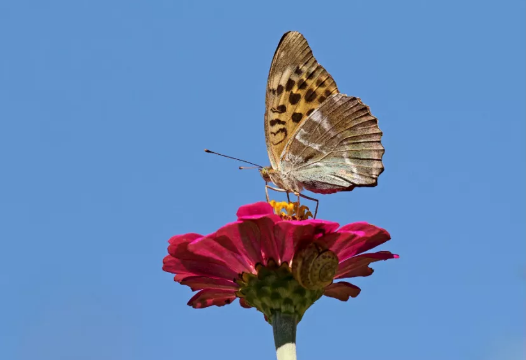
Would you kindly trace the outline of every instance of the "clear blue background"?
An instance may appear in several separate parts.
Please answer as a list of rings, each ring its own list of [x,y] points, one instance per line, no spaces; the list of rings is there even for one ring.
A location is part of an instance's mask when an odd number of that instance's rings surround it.
[[[309,310],[298,328],[299,359],[519,360],[525,357],[525,78],[525,5],[523,1],[315,1],[287,2],[93,1],[19,1],[0,2],[0,310],[0,358],[8,360],[104,359],[273,359],[274,351],[271,329],[260,313],[233,305],[196,311],[185,304],[193,294],[160,270],[169,236],[187,232],[209,233],[233,219],[239,205],[264,200],[264,183],[256,171],[237,171],[238,163],[203,153],[208,148],[268,165],[263,129],[265,84],[272,56],[282,34],[290,29],[304,32],[318,59],[336,79],[341,92],[361,97],[377,117],[384,132],[385,168],[377,187],[321,197],[320,218],[346,223],[363,219],[388,229],[394,239],[381,248],[401,254],[401,259],[374,264],[375,275],[355,280],[363,290],[360,296],[345,303],[325,297]]]

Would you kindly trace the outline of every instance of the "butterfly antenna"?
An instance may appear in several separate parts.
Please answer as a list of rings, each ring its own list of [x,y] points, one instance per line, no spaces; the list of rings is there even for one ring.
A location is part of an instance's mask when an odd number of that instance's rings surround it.
[[[224,157],[236,160],[253,165],[259,168],[263,168],[263,166],[247,161],[237,158],[221,154],[207,149],[203,150],[208,153],[215,154]]]
[[[258,166],[250,166],[252,167],[239,166],[240,171],[241,170],[248,169],[252,169],[261,168]]]

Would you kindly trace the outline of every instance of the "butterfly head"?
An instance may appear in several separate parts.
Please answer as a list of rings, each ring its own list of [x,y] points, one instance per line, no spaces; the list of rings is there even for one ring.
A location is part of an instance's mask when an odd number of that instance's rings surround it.
[[[275,172],[274,171],[271,167],[261,167],[259,170],[260,173],[265,182],[272,182],[270,175],[271,172]]]

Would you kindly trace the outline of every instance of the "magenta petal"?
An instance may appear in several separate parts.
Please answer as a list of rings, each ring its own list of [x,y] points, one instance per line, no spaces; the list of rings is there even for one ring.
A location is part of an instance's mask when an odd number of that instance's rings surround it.
[[[207,237],[205,237],[195,234],[186,234],[182,236],[175,236],[170,239],[170,244],[168,247],[168,253],[174,257],[178,259],[185,260],[183,259],[194,260],[211,261],[217,263],[221,263],[220,261],[199,255],[193,252],[188,249],[191,244],[197,244]],[[194,236],[186,236],[188,235],[196,235]]]
[[[364,222],[358,222],[346,225],[339,230],[342,231],[353,233],[362,238],[363,239],[358,239],[351,244],[348,244],[354,249],[348,253],[354,252],[354,254],[346,256],[353,256],[362,253],[371,249],[391,239],[390,234],[384,229],[368,223]]]
[[[253,268],[245,255],[239,251],[243,249],[231,244],[231,240],[227,237],[220,237],[218,240],[213,234],[205,237],[195,237],[195,240],[189,242],[190,238],[185,241],[180,241],[174,242],[169,246],[168,251],[172,256],[183,261],[192,260],[204,263],[211,263],[228,268],[232,271],[237,274],[245,271],[249,271]]]
[[[231,303],[236,297],[234,291],[213,289],[206,289],[202,290],[196,294],[189,300],[188,305],[194,308],[203,308],[208,307],[214,305],[219,306],[223,306]]]
[[[278,245],[274,235],[274,229],[276,224],[275,219],[271,218],[267,217],[262,217],[258,219],[246,220],[242,222],[246,223],[250,223],[256,226],[260,235],[259,239],[261,256],[264,264],[266,264],[268,260],[272,258],[279,264],[281,260],[280,254],[278,249]]]
[[[289,266],[294,255],[294,242],[292,238],[288,236],[289,232],[291,235],[294,231],[294,227],[285,226],[286,222],[281,222],[275,225],[273,230],[274,234],[274,240],[276,245],[276,249],[279,255],[279,263],[287,262]]]
[[[177,249],[184,246],[181,245],[186,244],[188,244],[194,241],[203,237],[204,236],[194,233],[187,233],[189,234],[178,235],[172,236],[168,241],[170,245],[168,247],[168,252],[173,255],[176,256],[173,252]],[[186,248],[185,245],[184,248]]]
[[[360,293],[361,289],[355,285],[341,281],[343,282],[334,283],[328,286],[324,290],[324,295],[326,296],[335,298],[342,301],[347,301],[351,297],[356,297]]]
[[[315,219],[311,219],[307,220],[299,221],[294,221],[297,223],[301,223],[299,224],[305,223],[309,224],[315,227],[315,236],[318,237],[331,233],[337,230],[339,226],[339,224],[335,222],[323,220]]]
[[[235,279],[238,274],[227,267],[223,265],[214,263],[208,260],[194,260],[178,259],[168,254],[163,260],[163,269],[164,271],[176,274],[182,273],[187,274],[191,274],[195,276],[204,276],[214,278],[221,278],[229,280]]]
[[[168,272],[175,274],[180,274],[178,273],[185,274],[191,274],[191,273],[180,271],[178,271],[179,264],[177,259],[170,255],[168,255],[163,258],[163,265],[162,270]],[[175,280],[178,281],[180,280]]]
[[[281,220],[281,218],[273,212],[273,208],[267,202],[260,202],[240,207],[237,214],[239,219],[245,224],[252,224],[257,227],[259,237],[255,243],[253,242],[252,248],[258,250],[259,254],[254,253],[249,257],[257,263],[259,262],[266,263],[271,257],[279,263],[280,261],[278,249],[274,236],[273,228],[275,224]],[[245,230],[250,230],[251,233],[255,233],[254,231],[249,229],[245,225]]]
[[[356,222],[342,226],[340,229],[340,230],[349,231],[363,231],[363,229],[369,226],[371,226],[372,225],[364,221],[358,221],[360,222]]]
[[[302,221],[283,221],[276,224],[274,232],[279,251],[281,255],[281,261],[290,263],[295,252],[309,244],[316,239],[321,237],[326,234],[331,233],[337,229],[339,225],[333,222],[318,220],[306,220]]]
[[[325,242],[329,249],[335,253],[341,262],[346,260],[351,257],[369,250],[384,243],[390,239],[390,235],[386,230],[367,223],[353,223],[355,224],[346,225],[335,233],[327,235],[319,240]],[[354,226],[354,230],[348,229]]]
[[[213,235],[201,238],[189,244],[187,249],[190,253],[196,255],[190,259],[200,259],[205,258],[211,261],[229,268],[233,271],[238,274],[246,271],[251,272],[253,267],[250,266],[250,262],[245,254],[241,252],[242,248],[236,247],[232,242],[232,238],[225,236],[217,236],[214,233]]]
[[[245,205],[240,207],[237,212],[237,216],[239,220],[248,219],[257,219],[263,216],[267,216],[272,215],[276,216],[279,220],[279,216],[275,215],[273,209],[269,203],[265,202],[258,202],[253,204]]]
[[[176,245],[183,242],[190,242],[198,238],[199,238],[204,236],[196,233],[186,233],[188,234],[176,235],[172,236],[168,241],[171,245]]]
[[[339,266],[335,276],[335,278],[348,278],[362,276],[369,276],[375,271],[369,267],[369,264],[377,261],[390,259],[394,258],[398,258],[399,256],[388,251],[379,251],[381,252],[363,254],[351,258],[339,264]]]
[[[254,273],[255,264],[262,262],[260,238],[261,236],[259,228],[252,221],[237,221],[220,228],[215,235],[217,241],[230,251],[240,255],[239,261],[243,264],[245,271]]]
[[[186,278],[195,276],[193,275],[195,274],[183,273],[179,272],[181,273],[177,273],[174,277],[174,281],[179,282],[179,283],[185,279]],[[167,271],[164,266],[163,265],[163,270],[166,271]],[[172,272],[170,271],[169,271],[167,272]]]
[[[205,289],[215,289],[230,290],[237,291],[240,286],[232,281],[224,279],[214,279],[206,277],[194,276],[192,277],[187,277],[183,279],[180,283],[190,287],[192,291],[195,291]]]

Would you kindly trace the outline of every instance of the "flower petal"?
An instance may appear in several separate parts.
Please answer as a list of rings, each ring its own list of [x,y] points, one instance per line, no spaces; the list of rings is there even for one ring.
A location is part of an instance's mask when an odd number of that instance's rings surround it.
[[[240,286],[232,281],[224,279],[214,279],[207,277],[193,276],[184,278],[180,283],[190,287],[192,291],[195,291],[205,289],[215,289],[230,290],[237,291]]]
[[[280,263],[280,256],[276,242],[274,238],[274,233],[273,229],[275,224],[281,221],[281,217],[275,214],[271,205],[265,202],[259,202],[253,204],[240,207],[237,213],[238,219],[242,221],[245,224],[252,224],[256,226],[259,231],[259,237],[257,243],[253,245],[253,248],[259,250],[258,254],[252,253],[251,258],[257,263],[265,263],[271,258]]]
[[[251,204],[242,206],[238,209],[237,214],[236,214],[239,220],[248,219],[257,219],[261,217],[266,216],[273,215],[279,219],[279,216],[275,215],[273,209],[269,203],[265,202],[259,202]]]
[[[274,259],[277,263],[281,263],[281,257],[279,251],[278,243],[275,238],[274,233],[274,229],[277,221],[273,218],[266,217],[262,217],[258,219],[246,220],[243,222],[252,224],[256,226],[259,232],[259,240],[261,257],[265,265],[270,258]]]
[[[364,222],[360,222],[347,225],[338,230],[336,233],[328,234],[319,240],[325,242],[329,249],[335,253],[341,262],[346,260],[351,257],[369,250],[384,243],[391,239],[390,235],[386,230]]]
[[[188,246],[193,243],[198,243],[206,237],[196,234],[185,234],[183,235],[178,235],[174,236],[169,240],[168,253],[174,257],[178,259],[185,260],[185,259],[192,260],[204,260],[202,261],[210,260],[216,263],[219,263],[219,261],[198,255],[188,250]]]
[[[238,259],[240,261],[244,264],[245,271],[255,273],[255,264],[262,262],[261,248],[260,239],[261,235],[258,227],[250,221],[237,221],[220,228],[215,235],[219,242],[224,246],[231,251],[240,254],[242,258]]]
[[[227,249],[211,235],[209,236],[203,236],[196,234],[186,234],[179,236],[174,236],[169,240],[170,244],[168,248],[169,254],[180,261],[177,263],[172,262],[171,265],[184,265],[174,268],[168,267],[166,271],[177,273],[188,273],[194,275],[203,275],[208,276],[207,272],[195,273],[197,264],[201,262],[201,267],[210,265],[215,268],[228,269],[227,272],[221,270],[221,274],[229,274],[228,280],[233,278],[230,274],[238,274],[246,270],[251,271],[246,262],[246,257],[239,253],[237,246],[230,246],[231,251]],[[229,238],[224,238],[225,242],[229,242]],[[184,267],[185,264],[191,267]]]
[[[168,252],[173,255],[177,256],[169,251],[174,251],[182,244],[186,244],[191,243],[191,242],[200,238],[204,237],[205,236],[199,234],[193,233],[186,233],[188,234],[178,235],[172,236],[168,241],[170,245],[168,247]]]
[[[342,301],[347,301],[351,297],[357,297],[361,290],[360,288],[354,285],[347,282],[341,281],[343,282],[334,283],[328,286],[324,290],[324,295],[326,296],[335,298]]]
[[[220,264],[214,263],[207,259],[201,260],[195,260],[179,259],[169,255],[163,259],[163,270],[171,273],[178,274],[182,273],[197,276],[204,276],[214,278],[221,278],[229,280],[235,279],[238,274],[226,266]]]
[[[371,264],[370,263],[382,260],[385,260],[394,258],[398,258],[399,256],[388,251],[379,251],[381,252],[363,254],[351,258],[339,264],[339,266],[335,276],[335,278],[348,278],[362,276],[369,276],[375,271],[367,265]]]
[[[178,272],[174,277],[174,281],[179,282],[179,283],[183,280],[188,277],[190,277],[194,276],[193,274]],[[166,271],[164,268],[163,266],[163,270]]]
[[[251,272],[253,268],[242,247],[237,246],[233,243],[233,239],[228,236],[217,236],[217,233],[210,236],[201,238],[189,244],[187,250],[195,256],[191,259],[200,259],[205,258],[211,261],[229,268],[236,273],[239,274],[246,271]]]
[[[188,305],[194,308],[203,308],[208,307],[214,305],[219,306],[223,306],[231,303],[236,297],[234,291],[213,289],[206,289],[202,290],[196,294],[189,300]]]
[[[276,241],[282,262],[286,262],[290,263],[295,253],[315,240],[322,237],[326,234],[331,233],[337,229],[339,225],[334,222],[319,220],[304,220],[302,221],[283,221],[276,224],[274,231]]]

